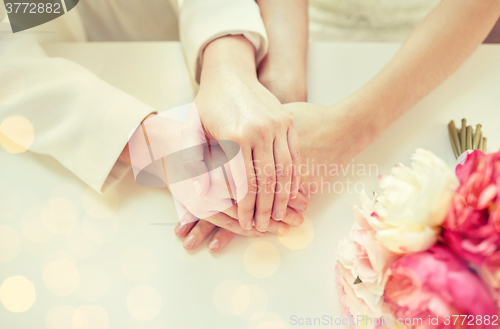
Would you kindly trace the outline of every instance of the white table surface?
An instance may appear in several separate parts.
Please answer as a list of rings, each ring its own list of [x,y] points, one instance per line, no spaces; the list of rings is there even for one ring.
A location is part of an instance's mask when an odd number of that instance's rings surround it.
[[[96,204],[96,195],[71,173],[51,158],[29,152],[13,155],[0,148],[0,224],[5,232],[18,231],[0,242],[0,254],[14,259],[0,263],[0,283],[11,276],[22,275],[34,284],[37,300],[26,313],[11,313],[0,303],[0,328],[149,328],[197,328],[271,328],[275,329],[301,327],[290,323],[290,317],[310,318],[328,316],[339,317],[341,309],[334,280],[335,253],[339,239],[347,235],[353,221],[352,206],[358,202],[358,195],[351,193],[318,195],[312,199],[304,227],[292,231],[286,240],[269,235],[261,239],[236,238],[221,254],[211,255],[206,250],[206,244],[194,252],[186,252],[173,232],[176,215],[171,197],[165,190],[140,187],[130,174],[106,195],[106,205]],[[377,164],[379,173],[385,173],[398,161],[408,165],[410,156],[417,147],[429,149],[444,158],[450,165],[454,164],[446,126],[450,119],[459,120],[465,116],[471,124],[482,123],[491,152],[500,146],[500,46],[488,45],[480,48],[465,65],[441,86],[407,113],[367,149],[354,159],[354,164]],[[164,110],[190,102],[194,96],[179,44],[174,43],[127,43],[53,44],[45,47],[50,55],[68,58],[88,68],[105,80],[160,110]],[[398,48],[397,44],[324,43],[311,45],[309,65],[309,93],[311,102],[330,104],[343,98],[366,82],[388,61]],[[62,200],[70,204],[55,228],[43,213]],[[377,174],[366,177],[341,176],[340,181],[362,182],[369,191],[374,188]],[[170,225],[149,225],[152,223],[170,223]]]

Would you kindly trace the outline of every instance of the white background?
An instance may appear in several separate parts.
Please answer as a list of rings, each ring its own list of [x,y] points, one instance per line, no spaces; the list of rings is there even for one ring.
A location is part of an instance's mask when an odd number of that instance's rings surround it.
[[[359,203],[356,194],[326,194],[315,196],[306,215],[308,219],[302,227],[291,231],[285,240],[270,235],[262,239],[237,238],[220,254],[210,255],[205,244],[194,252],[186,252],[172,231],[177,218],[171,198],[167,190],[139,187],[130,174],[105,196],[105,204],[80,181],[52,158],[31,153],[13,155],[0,148],[0,211],[3,215],[0,224],[18,232],[19,240],[13,239],[8,247],[0,241],[0,253],[14,253],[15,259],[0,263],[0,283],[10,276],[23,275],[35,285],[36,301],[26,313],[12,313],[0,304],[0,328],[149,328],[260,328],[291,328],[290,315],[306,318],[327,316],[340,317],[341,306],[338,300],[334,269],[338,241],[347,234],[353,222],[352,206]],[[463,116],[472,124],[481,123],[491,152],[497,150],[500,144],[500,46],[488,45],[480,48],[467,63],[446,82],[406,114],[351,163],[358,164],[377,164],[380,173],[387,173],[393,165],[400,162],[409,165],[412,152],[419,147],[433,151],[452,166],[455,162],[448,139],[447,124],[451,118],[458,123]],[[45,47],[50,55],[69,58],[88,68],[103,79],[162,111],[193,101],[194,93],[178,42],[164,43],[55,44]],[[324,43],[311,45],[309,64],[309,93],[311,102],[331,104],[350,94],[373,76],[397,51],[399,44]],[[54,229],[43,215],[43,210],[62,198],[73,205],[62,212],[60,228]],[[366,177],[341,177],[340,181],[350,180],[364,183],[368,191],[374,190],[377,176]]]

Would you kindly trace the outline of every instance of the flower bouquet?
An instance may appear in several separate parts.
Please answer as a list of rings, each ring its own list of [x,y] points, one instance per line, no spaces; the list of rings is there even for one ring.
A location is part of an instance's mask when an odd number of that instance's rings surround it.
[[[413,154],[411,167],[399,165],[392,169],[391,174],[379,178],[381,193],[371,198],[363,192],[361,196],[361,208],[354,207],[355,222],[348,237],[340,241],[336,278],[343,306],[342,323],[362,328],[499,328],[500,289],[500,153],[484,154],[486,141],[482,136],[479,125],[475,132],[469,127],[464,128],[464,121],[460,131],[450,122],[450,137],[455,154],[459,160],[455,173],[440,158],[428,151],[419,149]]]

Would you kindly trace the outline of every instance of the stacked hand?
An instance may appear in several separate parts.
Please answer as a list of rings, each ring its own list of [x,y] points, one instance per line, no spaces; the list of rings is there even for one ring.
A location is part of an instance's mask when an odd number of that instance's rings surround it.
[[[352,101],[347,99],[332,106],[325,106],[307,103],[291,103],[283,106],[289,112],[296,123],[297,132],[300,139],[300,147],[304,162],[312,163],[313,158],[315,164],[336,164],[340,165],[348,162],[359,152],[369,144],[372,139],[373,135],[365,133],[361,136],[359,125],[354,119],[359,107]],[[184,246],[188,249],[195,248],[215,230],[217,231],[208,244],[209,251],[214,252],[222,250],[238,232],[233,231],[236,223],[237,210],[232,208],[225,214],[220,214],[206,220],[202,220],[184,226],[178,225],[175,230],[176,234],[180,237],[187,237],[184,241]],[[284,222],[293,226],[299,226],[303,221],[303,217],[297,210],[301,212],[307,209],[306,196],[315,193],[313,186],[320,186],[322,180],[328,180],[327,172],[321,170],[319,175],[311,175],[312,169],[307,173],[303,172],[301,190],[297,198],[290,201]],[[275,221],[271,221],[269,231],[274,232]],[[224,226],[212,225],[216,221],[224,222]],[[331,129],[334,124],[336,129]],[[212,223],[207,222],[209,219]]]
[[[251,236],[261,236],[260,232],[267,231],[283,235],[288,232],[288,225],[297,226],[304,221],[300,212],[307,210],[308,205],[305,197],[317,191],[322,179],[328,179],[319,175],[312,176],[310,168],[302,166],[299,158],[313,160],[317,164],[341,164],[348,161],[371,141],[371,135],[365,133],[362,139],[356,132],[358,125],[354,118],[359,117],[359,106],[352,101],[346,100],[331,107],[298,102],[305,100],[307,94],[304,70],[300,71],[295,79],[288,71],[288,67],[275,58],[266,58],[262,63],[258,73],[259,82],[255,72],[244,68],[254,67],[254,57],[239,56],[236,61],[230,52],[236,50],[239,54],[251,54],[251,45],[242,37],[229,37],[213,41],[205,50],[199,92],[195,101],[207,139],[236,141],[241,147],[245,164],[245,170],[235,166],[229,166],[226,171],[228,181],[234,181],[233,197],[238,203],[224,211],[198,221],[176,227],[176,235],[186,238],[183,246],[188,249],[196,248],[209,234],[216,230],[209,244],[209,251],[214,252],[222,250],[236,234]],[[195,177],[192,185],[200,187],[199,195],[191,198],[186,213],[196,204],[206,203],[214,190],[227,188],[224,178],[212,174]],[[199,157],[191,161],[203,166],[203,159]],[[248,186],[248,193],[242,197],[241,191],[245,192]],[[280,102],[297,102],[281,105]],[[291,164],[293,171],[286,170]],[[258,230],[252,229],[252,222]]]
[[[328,107],[302,103],[296,103],[285,106],[292,116],[300,143],[302,162],[314,159],[316,164],[332,165],[345,163],[364,148],[401,115],[437,87],[461,65],[485,38],[498,20],[500,5],[497,1],[474,2],[464,1],[443,1],[417,26],[393,58],[375,77],[349,97],[338,104]],[[307,43],[307,1],[287,1],[257,0],[269,40],[268,55],[257,72],[262,84],[282,102],[304,101],[306,97],[305,82]],[[254,140],[245,145],[246,159],[264,159],[265,164],[288,163],[284,156],[278,156],[273,144],[272,152],[268,142],[272,138],[280,144],[278,151],[283,153],[285,128],[289,133],[294,124],[278,110],[278,104],[267,97],[261,86],[240,78],[241,84],[227,77],[228,86],[236,86],[233,90],[218,85],[210,92],[221,90],[226,98],[225,103],[234,105],[239,113],[232,122],[222,120],[222,116],[214,116],[215,107],[222,108],[225,116],[229,109],[221,104],[201,110],[202,120],[209,122],[210,117],[233,124],[233,128],[244,122],[251,123],[250,130],[241,130],[235,134],[224,135],[224,129],[216,130],[215,122],[209,123],[207,129],[214,138],[227,137],[245,137],[238,141],[245,143],[245,138],[259,132],[255,127],[279,128],[263,140],[268,147],[260,150]],[[325,172],[311,171],[303,176],[300,191],[308,195],[317,191]],[[241,224],[248,225],[253,199],[249,198],[239,205],[245,209],[238,209],[234,212],[243,219]],[[270,206],[271,194],[258,198],[254,207]],[[290,155],[299,154],[292,145],[297,141],[293,132],[293,143],[288,140]],[[267,120],[268,125],[261,121],[250,119],[253,113],[258,113]],[[280,194],[276,211],[282,208],[285,197]],[[218,250],[225,245],[231,236],[225,235],[224,244],[219,244]],[[276,109],[272,113],[262,112],[261,108]],[[189,227],[182,232],[176,232],[183,237],[189,232]],[[200,90],[200,100],[206,98],[201,92],[207,89],[202,86]],[[258,209],[256,213],[263,214],[267,212]],[[249,181],[252,175],[250,170],[247,174]],[[293,71],[298,72],[298,76],[290,75]],[[231,58],[222,59],[231,63]],[[268,104],[262,108],[258,104]],[[217,243],[213,239],[210,245]],[[191,232],[196,232],[196,225]]]
[[[224,139],[236,141],[241,146],[245,162],[246,173],[232,165],[227,172],[228,181],[235,180],[237,205],[223,212],[195,222],[176,226],[176,234],[181,237],[187,237],[184,242],[184,247],[188,249],[196,248],[209,234],[216,230],[209,245],[209,251],[214,252],[222,250],[236,234],[256,236],[250,232],[244,232],[237,224],[236,218],[244,229],[252,228],[252,221],[259,231],[268,231],[282,235],[288,233],[288,225],[299,226],[303,221],[303,216],[299,212],[305,211],[308,206],[306,199],[298,190],[301,185],[301,193],[308,194],[308,181],[300,182],[300,149],[307,150],[312,158],[319,159],[329,154],[327,161],[335,160],[336,155],[334,151],[328,153],[329,144],[326,138],[331,130],[326,126],[322,128],[318,126],[329,112],[326,107],[304,103],[281,105],[274,95],[278,96],[281,102],[305,101],[307,93],[303,71],[294,79],[287,71],[287,66],[268,56],[259,67],[259,82],[254,72],[241,70],[249,65],[240,62],[237,67],[230,65],[231,61],[223,57],[232,49],[227,42],[238,43],[239,50],[243,53],[248,44],[242,37],[211,43],[205,51],[199,93],[195,101],[201,121],[208,139]],[[215,188],[226,188],[226,183],[220,176],[218,180],[210,174],[209,179],[199,179],[193,184],[201,186],[200,196],[190,201],[199,203],[207,192],[206,198]],[[302,138],[299,150],[298,138],[294,126],[296,122],[300,124]],[[238,191],[244,191],[248,185],[248,193],[243,199]],[[285,169],[293,164],[292,173]],[[339,152],[348,159],[347,152]],[[339,119],[343,119],[343,113],[339,113]],[[284,218],[282,224],[275,221]],[[202,158],[197,158],[198,163],[202,163]],[[280,188],[275,191],[275,183]],[[291,188],[283,188],[291,184]]]
[[[183,123],[168,118],[166,114],[148,117],[134,133],[129,142],[130,157],[137,181],[144,183],[153,182],[145,186],[161,186],[166,173],[168,177],[168,185],[173,195],[180,220],[183,225],[180,233],[193,227],[198,218],[204,219],[193,232],[206,232],[208,228],[220,227],[229,233],[243,235],[251,237],[260,237],[265,233],[258,231],[254,226],[247,230],[241,227],[238,222],[238,207],[233,205],[227,188],[234,185],[234,176],[229,166],[224,173],[220,164],[235,164],[234,157],[230,162],[219,144],[211,143],[210,153],[202,152],[201,158],[204,166],[215,167],[195,179],[202,177],[211,183],[204,193],[197,193],[189,179],[182,179],[189,176],[193,166],[186,166],[181,160],[179,154],[183,155],[182,143],[184,130],[193,125],[189,119]],[[297,211],[305,211],[307,207],[307,202],[301,194],[290,202],[289,207],[286,206],[283,221],[269,220],[267,232],[283,235],[287,234],[290,225],[299,226],[304,219]],[[185,243],[186,248],[193,248],[205,238],[193,235]],[[154,160],[161,161],[162,166],[155,166]],[[171,111],[183,113],[183,108],[178,108]],[[192,153],[196,154],[200,152],[187,152],[189,157]],[[149,148],[154,159],[150,159]],[[145,142],[150,147],[144,148]],[[190,110],[188,117],[194,112]],[[189,128],[190,133],[195,131]]]
[[[136,129],[129,142],[130,153],[136,178],[152,186],[163,186],[167,178],[181,222],[175,231],[182,236],[192,232],[184,243],[186,248],[194,248],[215,228],[219,228],[210,246],[212,251],[221,250],[235,233],[258,238],[266,231],[282,235],[288,234],[289,225],[298,226],[304,221],[300,213],[308,208],[307,200],[298,192],[300,184],[300,149],[292,118],[275,96],[258,81],[256,71],[247,68],[255,66],[252,47],[247,40],[238,35],[215,40],[206,48],[199,92],[194,104],[181,107],[157,116],[149,117]],[[224,55],[236,50],[240,54],[247,54],[234,63]],[[235,156],[235,145],[239,146]]]
[[[199,115],[208,139],[217,140],[228,140],[236,142],[240,145],[245,167],[230,166],[235,185],[234,198],[238,201],[237,216],[242,228],[249,231],[254,223],[257,230],[264,232],[270,228],[270,219],[281,220],[286,216],[288,201],[297,198],[300,176],[291,168],[300,166],[300,152],[297,135],[290,115],[282,106],[275,96],[257,80],[253,47],[243,36],[232,36],[214,40],[205,50],[199,92],[195,100]],[[213,184],[206,179],[195,178],[193,184],[200,186],[199,194],[203,195]],[[222,143],[221,148],[228,154],[229,152]],[[239,56],[231,56],[231,52],[236,52]]]

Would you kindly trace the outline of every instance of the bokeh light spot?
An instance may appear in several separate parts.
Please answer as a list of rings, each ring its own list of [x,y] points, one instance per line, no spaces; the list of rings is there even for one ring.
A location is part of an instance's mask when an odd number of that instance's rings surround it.
[[[107,312],[99,305],[86,305],[78,308],[75,312],[73,316],[73,329],[109,329],[109,320]]]
[[[252,321],[260,319],[266,312],[268,308],[268,299],[267,295],[265,291],[259,287],[255,285],[243,285],[236,290],[231,299],[233,305],[233,309],[236,315],[240,317],[245,320]]]
[[[68,199],[64,197],[56,197],[49,200],[47,204],[42,210],[42,219],[43,223],[47,230],[54,234],[65,234],[71,232],[75,226],[78,217],[78,213],[76,207],[73,202]]]
[[[78,225],[68,234],[66,238],[69,250],[75,255],[82,258],[87,258],[93,256],[97,254],[101,248],[102,244],[97,244],[93,242],[86,236],[82,225]]]
[[[305,217],[302,225],[296,228],[291,228],[286,236],[279,236],[280,242],[286,247],[290,249],[295,250],[302,249],[308,246],[313,239],[314,235],[314,229],[313,224],[311,220]]]
[[[89,215],[97,219],[102,219],[111,217],[115,212],[119,205],[119,199],[118,194],[114,187],[108,186],[103,194],[98,193],[90,187],[84,192],[83,199],[83,204],[86,211]]]
[[[269,242],[265,241],[259,241],[251,244],[246,250],[244,254],[244,265],[247,272],[254,276],[258,278],[263,278],[271,276],[276,272],[279,267],[280,263],[280,255],[278,249],[274,245]]]
[[[161,310],[162,306],[162,299],[160,293],[156,289],[149,285],[140,285],[131,289],[127,296],[126,300],[127,308],[130,314],[136,319],[140,321],[148,321],[154,319],[158,315]]]
[[[12,312],[17,313],[24,312],[30,309],[34,303],[36,299],[36,293],[35,288],[31,281],[22,276],[13,276],[8,278],[4,281],[0,287],[0,300],[6,309]]]
[[[47,329],[64,329],[73,328],[73,317],[76,311],[76,308],[71,306],[55,306],[50,309],[46,317],[46,323]]]
[[[0,144],[7,152],[15,154],[22,153],[28,150],[34,142],[35,135],[32,123],[24,117],[20,116],[14,116],[4,119],[0,125]]]
[[[109,218],[101,219],[96,219],[88,215],[84,219],[82,223],[82,227],[85,235],[88,239],[95,243],[99,244],[103,244],[112,241],[117,234],[119,229],[119,221],[118,217],[114,216]]]
[[[48,242],[53,236],[52,232],[48,231],[44,225],[42,219],[42,207],[35,207],[27,210],[22,218],[22,231],[24,236],[31,242],[35,244],[39,244]]]
[[[227,280],[220,283],[215,289],[213,295],[213,299],[216,309],[220,312],[225,315],[230,316],[236,315],[235,310],[234,312],[232,301],[232,297],[239,288],[243,286],[243,284],[236,280]]]
[[[73,262],[66,259],[59,259],[51,262],[46,266],[43,272],[43,279],[48,290],[56,296],[67,296],[74,292],[79,287],[80,279],[78,269]]]
[[[5,183],[0,183],[0,221],[4,220],[8,220],[13,218],[19,210],[21,206],[21,196],[20,192],[10,185]]]

